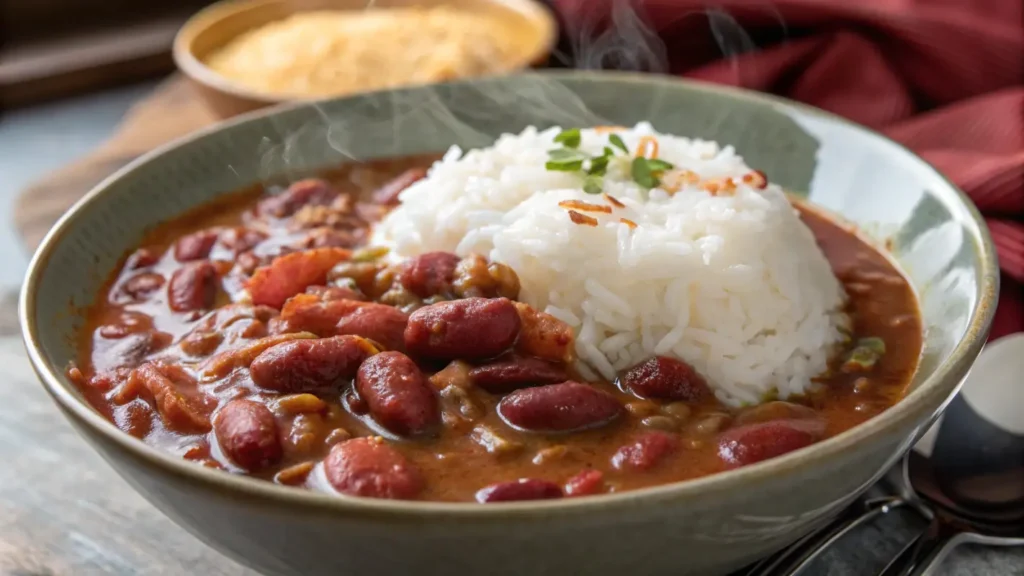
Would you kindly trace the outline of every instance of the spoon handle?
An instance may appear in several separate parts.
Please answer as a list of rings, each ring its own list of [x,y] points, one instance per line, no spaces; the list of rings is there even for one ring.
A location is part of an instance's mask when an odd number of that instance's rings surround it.
[[[907,504],[901,497],[883,497],[859,502],[847,508],[838,517],[821,529],[806,536],[794,544],[752,566],[744,576],[794,576],[799,574],[830,546],[851,530],[883,514]]]
[[[878,576],[907,576],[918,575],[936,561],[940,561],[944,556],[942,551],[957,533],[950,530],[937,515],[931,521],[927,528],[904,547],[896,557],[880,572]]]

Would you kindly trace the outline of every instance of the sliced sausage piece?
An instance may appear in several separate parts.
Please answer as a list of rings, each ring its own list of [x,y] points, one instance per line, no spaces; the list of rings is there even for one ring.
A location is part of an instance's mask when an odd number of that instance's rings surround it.
[[[515,481],[495,483],[480,490],[476,493],[476,500],[481,503],[551,499],[562,498],[562,490],[557,484],[544,480],[523,478]]]
[[[258,471],[278,462],[282,455],[282,449],[278,434],[277,424],[272,413],[264,404],[248,399],[235,399],[227,403],[217,414],[214,420],[214,431],[222,452],[235,464],[251,472]]]
[[[776,420],[767,422],[751,424],[730,429],[720,435],[718,443],[718,454],[723,463],[729,468],[736,468],[779,456],[810,445],[820,439],[824,431],[824,424],[811,420]]]
[[[612,465],[618,470],[635,470],[644,471],[652,468],[678,448],[678,438],[662,431],[654,431],[641,434],[631,443],[620,448],[612,458]]]
[[[320,179],[305,179],[293,183],[283,192],[264,199],[258,204],[258,212],[262,215],[268,215],[279,218],[284,218],[292,215],[305,205],[328,205],[337,195],[337,191],[332,188],[328,182]]]
[[[546,313],[538,311],[524,303],[516,302],[515,306],[521,319],[522,329],[520,336],[516,344],[516,349],[524,355],[536,357],[552,361],[570,364],[575,360],[574,343],[574,334],[572,329],[569,325]]]
[[[621,416],[625,409],[612,395],[588,385],[572,381],[562,383],[517,390],[502,399],[497,408],[499,415],[509,424],[523,430],[537,432],[566,432],[601,426],[607,424]]]
[[[158,412],[166,427],[173,431],[185,433],[205,433],[211,429],[209,418],[213,405],[212,399],[195,390],[195,382],[179,371],[174,371],[169,375],[160,370],[172,370],[173,366],[163,366],[147,363],[132,371],[125,385],[129,389],[140,391],[145,390],[153,399]],[[129,393],[124,393],[125,396],[134,396]],[[177,376],[172,381],[170,375]]]
[[[589,469],[582,471],[568,480],[566,482],[564,489],[566,496],[582,496],[598,494],[604,491],[604,480],[602,472],[594,469]]]
[[[356,381],[357,391],[366,402],[371,415],[381,426],[394,433],[405,436],[427,433],[441,423],[437,397],[423,374],[412,360],[400,352],[383,352],[365,360],[359,368]]]
[[[521,321],[513,303],[507,299],[470,298],[438,303],[420,308],[411,314],[404,335],[406,348],[415,355],[435,359],[480,359],[498,356],[514,344],[520,331]]]
[[[219,230],[202,230],[183,236],[175,243],[174,250],[175,259],[180,262],[188,262],[198,260],[206,259],[210,253],[219,236]]]
[[[207,309],[213,305],[217,289],[217,270],[209,261],[187,263],[173,273],[168,288],[168,305],[174,312],[186,312]]]
[[[336,264],[349,258],[350,251],[340,248],[317,248],[298,252],[293,252],[276,257],[269,266],[258,268],[246,284],[254,304],[279,308],[291,297],[301,293],[309,286],[326,284],[327,274]]]
[[[568,378],[567,370],[564,365],[556,364],[535,358],[517,357],[513,356],[470,369],[469,377],[472,384],[490,393],[501,394],[507,393],[520,388],[565,382]]]
[[[325,476],[332,487],[343,494],[367,497],[393,499],[414,499],[424,488],[424,481],[419,471],[405,457],[379,437],[364,437],[344,441],[334,445],[323,463]]]
[[[410,258],[402,264],[398,276],[399,281],[406,289],[422,298],[446,293],[451,290],[456,268],[459,264],[460,258],[454,254],[446,252],[430,252]]]
[[[656,356],[629,369],[622,377],[622,384],[640,397],[647,398],[699,402],[713,398],[713,394],[705,381],[689,364],[669,357]]]
[[[367,358],[376,353],[377,349],[365,339],[355,336],[338,336],[330,338],[302,340],[294,340],[277,344],[260,353],[250,365],[250,374],[254,383],[263,389],[286,393],[310,392],[321,388],[337,386],[340,382],[354,377],[360,364]]]

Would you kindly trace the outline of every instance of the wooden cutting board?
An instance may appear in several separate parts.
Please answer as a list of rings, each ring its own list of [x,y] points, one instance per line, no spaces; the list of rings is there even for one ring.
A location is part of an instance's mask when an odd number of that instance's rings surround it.
[[[85,157],[49,175],[25,189],[16,202],[14,213],[15,226],[28,248],[33,251],[46,233],[61,215],[96,184],[139,156],[159,146],[216,121],[216,117],[208,111],[185,78],[175,75],[164,82],[151,94],[131,108],[109,140]]]

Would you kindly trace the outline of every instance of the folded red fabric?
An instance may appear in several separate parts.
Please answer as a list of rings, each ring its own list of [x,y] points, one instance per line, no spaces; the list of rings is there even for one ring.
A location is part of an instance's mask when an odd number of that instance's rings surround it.
[[[1024,330],[1024,31],[1024,3],[1016,0],[718,0],[712,4],[699,0],[553,0],[572,52],[567,58],[579,67],[637,67],[768,92],[802,101],[872,127],[915,150],[965,190],[985,215],[998,251],[1002,273],[1001,299],[992,337]]]

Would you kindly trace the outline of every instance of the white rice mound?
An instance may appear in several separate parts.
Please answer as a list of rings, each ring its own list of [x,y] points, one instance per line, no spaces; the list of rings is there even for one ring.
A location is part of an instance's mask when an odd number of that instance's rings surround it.
[[[531,126],[518,135],[502,135],[492,147],[463,153],[455,146],[429,170],[428,176],[401,193],[401,204],[376,227],[371,243],[389,247],[397,258],[433,251],[450,251],[462,256],[475,252],[513,267],[523,286],[520,299],[570,324],[575,330],[580,372],[613,380],[619,372],[658,354],[683,359],[704,376],[720,400],[734,406],[756,404],[776,396],[783,398],[807,391],[813,377],[824,372],[848,321],[842,311],[846,296],[814,238],[780,188],[772,183],[760,190],[741,183],[733,194],[713,195],[692,183],[671,194],[660,188],[647,190],[630,179],[628,158],[610,164],[602,189],[626,206],[609,214],[585,212],[599,221],[597,227],[575,224],[558,202],[569,199],[611,205],[603,196],[584,193],[580,174],[545,170],[545,163],[559,128],[539,131]],[[701,179],[740,177],[752,171],[730,146],[656,133],[648,123],[617,131],[632,153],[643,135],[657,137],[659,158],[697,173]],[[608,143],[608,133],[583,130],[580,149],[597,156]],[[637,223],[633,229],[620,218]]]

